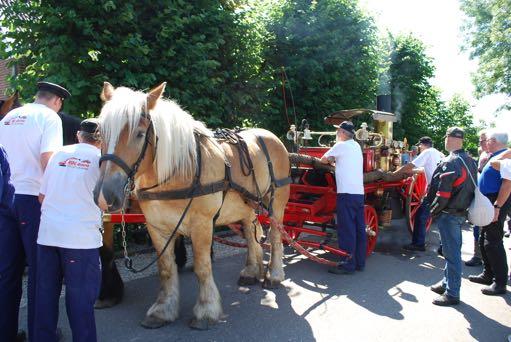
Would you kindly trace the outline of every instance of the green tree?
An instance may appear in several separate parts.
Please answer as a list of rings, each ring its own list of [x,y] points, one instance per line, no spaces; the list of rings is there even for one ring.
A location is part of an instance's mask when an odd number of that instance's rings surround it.
[[[133,0],[110,0],[106,1],[90,0],[49,0],[45,1],[11,1],[9,7],[0,8],[0,25],[6,29],[1,44],[2,58],[11,57],[15,63],[23,63],[27,68],[12,80],[11,85],[19,89],[26,98],[34,93],[36,80],[45,79],[57,82],[67,87],[73,95],[64,109],[74,114],[98,113],[100,106],[99,94],[103,81],[107,80],[116,86],[122,85],[139,89],[147,89],[163,81],[169,81],[168,94],[198,118],[205,120],[210,126],[230,126],[241,123],[243,118],[259,110],[257,82],[255,81],[261,62],[259,38],[261,34],[245,19],[251,12],[243,5],[244,1],[228,0],[221,1],[203,0],[191,2],[182,0],[145,2]]]
[[[464,26],[464,30],[468,47],[471,52],[472,58],[478,58],[479,68],[474,77],[474,83],[476,87],[476,93],[480,96],[493,93],[504,93],[511,96],[511,22],[510,18],[511,8],[511,0],[461,0],[461,8],[467,14],[467,19]]]
[[[392,99],[392,108],[400,120],[394,127],[394,136],[398,139],[407,138],[411,143],[415,143],[421,136],[429,135],[430,120],[440,116],[440,103],[438,91],[432,88],[430,81],[434,74],[433,60],[426,55],[424,43],[411,35],[403,35],[405,36],[389,37],[391,44],[391,60],[389,70]]]
[[[285,116],[282,89],[282,66],[288,77],[286,96],[290,123],[294,123],[290,89],[293,93],[298,122],[307,117],[312,129],[317,130],[324,128],[323,118],[336,110],[369,106],[374,106],[378,79],[379,61],[377,31],[372,19],[359,8],[357,1],[347,0],[324,0],[320,1],[304,0],[288,0],[277,6],[272,7],[268,19],[267,29],[269,33],[265,51],[265,67],[263,71],[268,87],[268,100],[261,117],[262,125],[280,133],[286,131],[289,126]]]
[[[435,120],[431,120],[431,124],[429,125],[430,135],[435,142],[437,146],[443,148],[445,133],[449,127],[457,126],[463,128],[465,132],[464,147],[471,152],[473,156],[477,156],[478,144],[478,133],[483,127],[474,124],[474,121],[469,102],[460,95],[457,94],[453,96],[447,104],[442,103],[439,111],[441,115],[437,116]]]

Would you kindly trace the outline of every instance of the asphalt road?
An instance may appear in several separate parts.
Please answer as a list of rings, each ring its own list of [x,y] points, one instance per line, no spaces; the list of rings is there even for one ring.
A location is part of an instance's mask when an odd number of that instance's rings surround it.
[[[399,247],[410,240],[402,221],[393,221],[393,226],[381,231],[376,252],[368,259],[366,270],[352,275],[332,275],[326,272],[326,267],[298,257],[289,250],[285,262],[286,280],[281,288],[274,291],[263,290],[259,285],[242,290],[235,284],[244,261],[244,252],[219,259],[214,263],[214,275],[223,300],[225,319],[208,331],[189,330],[187,323],[192,317],[192,310],[197,294],[197,281],[190,269],[180,274],[181,304],[181,317],[175,322],[157,330],[146,330],[138,324],[157,295],[159,285],[156,274],[128,281],[125,288],[125,301],[113,308],[96,311],[98,341],[331,341],[507,341],[506,336],[511,333],[511,293],[501,298],[481,295],[480,286],[467,281],[468,275],[479,273],[481,268],[464,267],[461,294],[462,303],[458,306],[446,308],[432,305],[431,300],[437,295],[429,290],[429,286],[441,279],[444,259],[436,255],[439,234],[433,229],[428,236],[428,251],[424,253],[403,253]],[[470,259],[473,243],[472,233],[467,227],[464,232],[463,259]],[[71,341],[63,298],[61,298],[60,326],[63,330],[65,341]],[[22,327],[26,324],[26,306],[21,313]],[[507,249],[511,246],[511,239],[505,239]]]

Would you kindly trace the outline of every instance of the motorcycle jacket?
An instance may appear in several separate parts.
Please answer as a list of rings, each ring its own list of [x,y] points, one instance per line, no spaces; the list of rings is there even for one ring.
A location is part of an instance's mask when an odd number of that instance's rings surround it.
[[[443,212],[451,214],[465,216],[468,208],[474,197],[475,186],[468,172],[472,175],[473,179],[477,181],[477,167],[476,163],[462,148],[453,152],[439,163],[433,174],[432,180],[428,190],[427,199],[431,206],[431,215],[436,216]],[[469,169],[468,171],[464,165],[460,158],[462,157]]]

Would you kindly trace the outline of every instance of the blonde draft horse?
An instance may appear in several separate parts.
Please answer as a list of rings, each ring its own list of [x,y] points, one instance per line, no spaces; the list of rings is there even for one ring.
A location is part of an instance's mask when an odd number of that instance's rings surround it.
[[[156,193],[190,188],[196,175],[197,168],[200,167],[200,184],[205,185],[226,180],[226,162],[231,165],[231,179],[254,195],[259,188],[264,204],[269,205],[272,185],[268,162],[256,137],[262,138],[272,160],[275,179],[283,179],[289,176],[290,168],[288,153],[281,141],[271,132],[260,129],[250,129],[240,133],[247,144],[255,175],[256,186],[253,178],[244,175],[236,146],[216,141],[204,124],[194,119],[174,102],[161,98],[166,83],[161,84],[146,94],[123,87],[115,88],[105,81],[101,96],[104,102],[100,117],[100,126],[104,141],[102,154],[118,157],[117,162],[110,160],[103,161],[99,180],[94,191],[96,201],[101,208],[108,211],[119,210],[125,198],[125,187],[128,181],[128,173],[133,173],[135,191],[146,188],[152,188],[146,192]],[[218,321],[223,315],[220,295],[213,277],[210,254],[214,222],[217,226],[240,222],[244,228],[248,249],[246,266],[241,270],[239,284],[255,284],[263,280],[263,287],[277,287],[285,279],[282,262],[283,250],[280,231],[274,225],[282,222],[285,207],[289,197],[289,185],[274,188],[272,226],[269,234],[271,251],[268,269],[264,272],[262,248],[258,242],[262,234],[262,228],[257,220],[252,202],[231,188],[194,197],[177,233],[191,238],[194,257],[194,268],[199,284],[199,294],[193,310],[195,318],[189,323],[192,328],[207,329],[209,325]],[[179,287],[177,267],[174,258],[174,242],[172,240],[158,262],[161,288],[155,302],[148,310],[141,324],[148,328],[157,328],[177,319],[179,308]],[[147,227],[156,250],[160,254],[190,201],[186,199],[141,200],[140,205],[147,221]],[[120,166],[119,159],[124,163],[124,167]]]

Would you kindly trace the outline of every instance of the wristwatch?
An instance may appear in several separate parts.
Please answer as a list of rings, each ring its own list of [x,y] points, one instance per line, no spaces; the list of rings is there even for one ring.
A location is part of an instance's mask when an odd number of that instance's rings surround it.
[[[499,209],[501,209],[501,205],[500,207],[499,205],[495,203],[494,206],[494,208]]]

